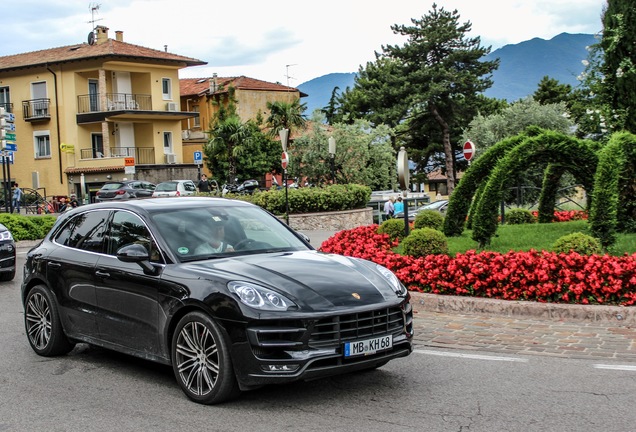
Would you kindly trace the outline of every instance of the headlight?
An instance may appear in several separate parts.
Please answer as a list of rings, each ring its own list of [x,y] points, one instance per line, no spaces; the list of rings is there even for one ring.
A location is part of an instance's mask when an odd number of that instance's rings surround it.
[[[2,231],[4,232],[0,232],[0,241],[13,240],[13,238],[10,231]]]
[[[377,269],[389,282],[395,293],[400,297],[405,297],[407,293],[406,287],[402,284],[394,273],[385,267],[380,265],[376,264]]]
[[[282,311],[286,310],[291,306],[296,306],[293,302],[281,294],[271,290],[252,283],[233,281],[228,283],[228,288],[231,292],[236,294],[243,304],[256,309],[270,311]]]

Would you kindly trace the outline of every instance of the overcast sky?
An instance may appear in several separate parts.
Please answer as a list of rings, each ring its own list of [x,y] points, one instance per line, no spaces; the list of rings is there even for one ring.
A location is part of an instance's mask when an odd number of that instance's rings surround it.
[[[431,10],[433,1],[401,0],[384,1],[374,0],[237,0],[233,1],[201,0],[106,0],[94,2],[73,0],[3,0],[2,42],[0,46],[0,56],[27,52],[85,42],[91,29],[91,6],[100,5],[95,14],[95,24],[107,26],[113,39],[117,30],[123,31],[125,42],[162,50],[167,46],[168,51],[206,61],[208,65],[181,70],[180,77],[209,77],[215,72],[220,76],[246,76],[267,81],[297,86],[316,77],[335,72],[356,72],[360,66],[375,59],[374,51],[382,52],[382,45],[404,43],[405,39],[393,34],[390,26],[394,24],[410,25],[412,18],[419,19]],[[481,37],[482,46],[491,46],[492,50],[536,37],[549,39],[563,32],[595,34],[602,30],[601,15],[605,0],[439,0],[436,5],[450,11],[457,9],[461,23],[472,22],[472,35]]]

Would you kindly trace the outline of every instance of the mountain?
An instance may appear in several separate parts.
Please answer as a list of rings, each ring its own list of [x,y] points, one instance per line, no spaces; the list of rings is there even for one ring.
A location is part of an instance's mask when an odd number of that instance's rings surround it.
[[[500,58],[500,66],[493,74],[494,85],[484,93],[487,97],[505,99],[511,102],[530,95],[536,91],[538,84],[545,75],[557,80],[562,84],[569,84],[574,87],[578,85],[577,76],[585,69],[582,61],[587,58],[587,47],[598,42],[592,34],[574,34],[562,33],[549,40],[536,38],[516,44],[507,45],[492,52],[485,58],[489,60]],[[307,105],[306,113],[309,114],[328,105],[334,88],[339,86],[339,92],[343,92],[348,87],[353,87],[356,73],[334,73],[315,78],[299,85],[298,89],[309,96],[300,100]]]

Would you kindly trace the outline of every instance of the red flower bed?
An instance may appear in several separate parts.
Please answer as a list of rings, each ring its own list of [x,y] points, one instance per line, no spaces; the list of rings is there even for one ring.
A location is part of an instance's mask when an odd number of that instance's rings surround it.
[[[401,255],[392,251],[398,241],[391,242],[387,234],[378,234],[376,224],[339,232],[324,242],[319,249],[324,252],[364,258],[384,266],[393,271],[409,290],[439,294],[475,296],[509,300],[528,300],[542,302],[636,305],[636,254],[617,257],[606,255],[585,256],[577,253],[563,254],[541,251],[499,253],[470,251],[452,257],[445,255],[431,255],[419,258]]]
[[[553,221],[556,222],[564,222],[576,220],[588,220],[588,215],[586,211],[578,210],[572,210],[570,211],[555,211]],[[532,211],[532,214],[537,220],[538,216],[538,211]]]

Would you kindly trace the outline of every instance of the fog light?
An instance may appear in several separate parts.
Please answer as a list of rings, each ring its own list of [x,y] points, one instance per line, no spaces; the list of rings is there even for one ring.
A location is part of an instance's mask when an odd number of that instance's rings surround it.
[[[262,370],[266,372],[294,372],[299,369],[299,365],[297,364],[274,364],[272,365],[264,365],[262,366]]]

